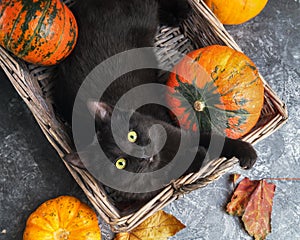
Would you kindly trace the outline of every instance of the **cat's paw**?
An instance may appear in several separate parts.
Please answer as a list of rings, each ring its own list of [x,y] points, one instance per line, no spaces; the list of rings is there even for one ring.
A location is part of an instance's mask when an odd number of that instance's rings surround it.
[[[245,169],[250,169],[255,163],[257,159],[257,154],[255,150],[251,144],[246,142],[240,141],[236,141],[234,145],[234,147],[232,155],[239,159],[240,166]]]

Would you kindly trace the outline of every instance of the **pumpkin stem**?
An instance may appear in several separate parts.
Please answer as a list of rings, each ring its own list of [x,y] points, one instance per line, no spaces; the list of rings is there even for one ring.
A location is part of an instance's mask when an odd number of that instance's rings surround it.
[[[59,228],[58,230],[54,232],[54,240],[68,240],[69,238],[70,232],[65,229]]]
[[[198,100],[194,102],[194,109],[199,112],[203,111],[205,107],[205,103],[199,100]]]

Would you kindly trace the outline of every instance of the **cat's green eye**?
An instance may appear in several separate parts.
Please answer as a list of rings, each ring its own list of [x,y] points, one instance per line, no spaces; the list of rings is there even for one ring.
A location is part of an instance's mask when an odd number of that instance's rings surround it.
[[[132,143],[136,142],[137,138],[137,133],[134,131],[130,131],[128,134],[128,141]]]
[[[121,158],[117,160],[115,164],[116,167],[121,170],[125,168],[126,166],[126,160],[123,158]]]

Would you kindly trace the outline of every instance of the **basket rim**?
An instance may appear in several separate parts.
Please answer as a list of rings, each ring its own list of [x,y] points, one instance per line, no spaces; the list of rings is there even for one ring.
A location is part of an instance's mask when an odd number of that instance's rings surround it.
[[[217,179],[239,162],[236,158],[228,159],[223,158],[212,161],[197,173],[187,175],[175,180],[168,185],[156,196],[136,212],[122,217],[119,211],[110,201],[103,188],[95,183],[95,180],[85,171],[72,166],[65,162],[63,158],[67,154],[72,152],[72,144],[70,139],[62,129],[64,124],[55,118],[51,103],[46,97],[44,104],[40,102],[39,96],[43,96],[43,92],[38,86],[38,82],[44,81],[49,75],[50,68],[40,67],[25,63],[13,56],[0,46],[0,65],[14,86],[16,90],[29,108],[47,139],[57,152],[73,177],[80,186],[102,219],[109,224],[114,232],[130,231],[150,215],[159,210],[174,200],[187,193],[197,188],[206,186]],[[288,120],[288,113],[285,105],[276,94],[261,75],[260,76],[264,84],[265,96],[277,108],[277,113],[265,126],[247,134],[242,139],[253,144],[258,142],[267,137],[283,125]],[[242,51],[226,30],[202,0],[189,0],[196,13],[202,15],[209,23],[223,42],[228,46],[238,51]],[[37,74],[42,71],[41,75]]]

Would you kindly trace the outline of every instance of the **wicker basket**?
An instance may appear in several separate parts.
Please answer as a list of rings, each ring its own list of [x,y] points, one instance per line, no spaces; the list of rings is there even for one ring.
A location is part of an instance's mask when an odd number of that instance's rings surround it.
[[[111,227],[114,232],[128,231],[135,227],[145,219],[155,212],[159,210],[183,194],[204,186],[216,180],[234,166],[238,161],[236,158],[226,160],[223,158],[212,161],[205,166],[197,173],[188,175],[174,181],[167,186],[159,194],[133,214],[121,216],[120,212],[110,201],[103,187],[97,183],[89,173],[83,170],[74,167],[65,162],[66,166],[77,182],[83,190],[99,214]],[[53,110],[51,100],[52,80],[54,77],[55,67],[41,67],[26,63],[16,58],[0,47],[0,64],[17,91],[30,109],[48,140],[56,150],[61,158],[71,152],[72,143],[63,123]],[[181,28],[170,28],[162,27],[156,37],[156,41],[155,46],[162,50],[157,52],[157,56],[161,64],[172,66],[180,59],[174,59],[170,50],[176,50],[185,53],[198,48],[214,44],[228,45],[234,49],[241,51],[238,46],[220,23],[202,1],[190,0],[193,11],[192,16],[182,24]],[[287,119],[287,112],[284,104],[276,95],[265,81],[263,80],[265,87],[265,100],[260,119],[252,131],[242,139],[253,144],[261,140],[269,135],[279,128]],[[64,1],[70,5],[73,1]]]

